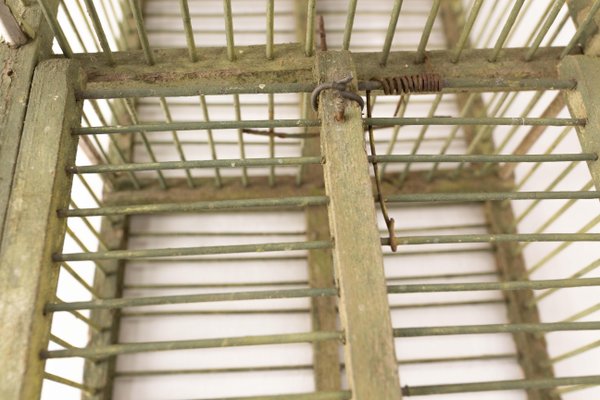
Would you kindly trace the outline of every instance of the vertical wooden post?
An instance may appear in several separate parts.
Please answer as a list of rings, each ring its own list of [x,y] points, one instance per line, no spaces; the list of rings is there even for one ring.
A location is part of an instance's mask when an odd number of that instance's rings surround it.
[[[587,152],[596,154],[600,154],[600,83],[597,78],[598,71],[600,71],[600,61],[597,57],[584,56],[567,56],[562,62],[559,67],[559,74],[561,78],[570,79],[574,79],[578,82],[576,89],[565,92],[566,101],[571,114],[575,118],[586,118],[587,122],[585,126],[576,128],[583,152]],[[600,161],[589,161],[588,166],[596,189],[600,190]]]
[[[345,118],[341,122],[335,119],[338,94],[333,90],[325,90],[320,94],[321,141],[322,153],[325,159],[324,172],[326,191],[330,199],[329,208],[329,223],[334,241],[334,266],[340,294],[339,310],[346,341],[344,345],[346,372],[354,400],[399,400],[401,396],[383,264],[383,259],[373,197],[360,108],[355,102],[348,102],[345,108]],[[356,76],[350,53],[346,51],[334,52],[319,52],[316,57],[316,73],[320,83],[336,81],[351,76]]]
[[[52,36],[40,10],[35,6],[26,6],[15,1],[8,1],[7,5],[17,7],[20,14],[24,19],[23,24],[33,30],[29,34],[34,36],[30,42],[18,48],[10,48],[6,43],[0,43],[0,203],[0,243],[2,242],[5,217],[12,186],[17,156],[19,148],[32,79],[35,67],[40,60],[50,55],[52,40]],[[51,0],[47,2],[55,11],[58,6],[58,0]]]
[[[0,256],[0,399],[26,400],[38,398],[41,387],[44,365],[39,353],[47,346],[51,319],[43,310],[46,303],[54,298],[58,275],[58,264],[52,261],[52,254],[61,250],[65,230],[66,220],[57,216],[56,209],[68,207],[72,177],[64,171],[67,166],[74,164],[78,137],[71,135],[72,128],[79,125],[81,114],[81,103],[75,100],[75,88],[79,81],[79,70],[73,62],[65,60],[49,60],[41,63],[35,71],[16,170],[12,198],[8,207],[3,241]]]
[[[554,377],[554,372],[548,356],[546,341],[543,334],[521,333],[514,333],[513,337],[519,356],[518,360],[525,377],[529,379],[550,378]],[[512,242],[495,243],[495,254],[496,265],[501,281],[527,280],[528,276],[524,257],[518,250],[517,244]],[[508,320],[512,323],[540,323],[540,318],[538,308],[532,301],[534,297],[533,290],[503,291],[506,302]],[[450,0],[442,2],[440,10],[447,46],[450,50],[456,46],[465,24],[465,15],[462,0]],[[512,234],[516,233],[514,214],[510,202],[489,201],[484,203],[484,209],[490,233],[497,234]],[[559,399],[560,395],[552,389],[528,389],[527,394],[529,400],[552,400]],[[487,113],[485,103],[482,96],[477,95],[473,102],[469,112],[464,116],[471,117],[485,117]],[[494,152],[494,146],[491,133],[481,140],[474,152],[481,154],[490,154]],[[476,133],[476,126],[464,127],[467,143],[471,143]],[[470,94],[464,93],[457,93],[457,105],[460,110],[464,107]],[[511,171],[502,178],[514,182],[514,176]]]
[[[315,386],[316,391],[341,391],[341,372],[339,358],[339,344],[334,341],[318,341],[313,343],[313,367]],[[330,248],[322,250],[309,250],[307,259],[310,287],[321,288],[335,287],[332,252]],[[332,297],[316,297],[311,299],[311,314],[312,330],[317,331],[337,330],[337,300]],[[331,236],[329,232],[327,206],[308,206],[306,210],[306,228],[308,240],[329,240]],[[296,35],[299,43],[306,39],[306,22],[308,6],[308,0],[295,0]],[[309,181],[320,188],[324,186],[322,166],[316,165],[306,165],[301,167],[300,176],[303,182]],[[319,137],[304,138],[302,149],[302,156],[321,156]],[[304,100],[301,106],[302,110],[306,110],[306,118],[317,119],[316,113],[311,109],[308,95],[299,95]],[[319,128],[307,128],[305,132],[319,134]]]

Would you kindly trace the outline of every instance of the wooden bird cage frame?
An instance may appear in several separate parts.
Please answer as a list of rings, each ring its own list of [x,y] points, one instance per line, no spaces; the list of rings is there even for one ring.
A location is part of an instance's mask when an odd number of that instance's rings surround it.
[[[7,0],[0,16],[16,23],[29,40],[17,47],[0,44],[0,240],[0,399],[39,399],[43,381],[69,386],[86,399],[112,399],[116,380],[176,375],[311,370],[315,391],[254,394],[234,399],[395,399],[413,396],[520,391],[531,400],[567,398],[598,392],[600,376],[598,357],[598,304],[547,319],[538,308],[541,301],[564,294],[565,302],[600,285],[596,272],[600,258],[590,245],[600,240],[598,208],[600,177],[597,131],[600,127],[598,37],[600,0],[549,0],[522,47],[505,47],[534,1],[434,0],[428,3],[415,42],[398,51],[398,21],[410,0],[391,0],[381,12],[388,24],[377,32],[358,26],[359,15],[374,16],[356,0],[338,4],[308,0],[286,2],[286,12],[277,13],[283,3],[265,0],[266,10],[244,9],[235,15],[236,1],[222,0],[222,10],[190,11],[188,0],[179,0],[179,10],[144,11],[144,2],[133,0]],[[311,317],[310,331],[134,342],[120,340],[120,325],[128,318],[202,314],[237,318],[244,314],[303,313]],[[231,262],[287,263],[300,259],[309,269],[307,281],[226,282],[219,285],[211,281],[136,285],[124,279],[132,264]],[[116,359],[130,354],[294,344],[310,343],[312,364],[209,367],[185,370],[167,364],[135,370],[120,370]],[[274,241],[261,240],[262,231],[245,243],[231,227],[186,233],[135,229],[134,217],[232,212],[231,225],[239,224],[239,212],[304,212],[305,231],[266,232]],[[416,384],[403,376],[402,365],[463,362],[506,359],[520,366],[523,378],[469,382],[468,375],[454,383]],[[414,359],[397,346],[405,338],[508,334],[514,339],[515,353],[490,352]],[[496,271],[418,273],[391,276],[383,267],[424,254],[461,255],[483,251],[495,259]],[[506,309],[507,323],[413,326],[403,320],[405,310],[492,305]],[[431,227],[406,225],[415,212],[427,213],[457,204],[471,204],[485,215],[483,222]],[[58,316],[66,314],[83,322],[90,335],[82,347],[54,333]],[[495,292],[496,298],[401,304],[394,300],[408,295]],[[221,302],[248,304],[299,298],[311,301],[305,309],[219,309]],[[48,360],[81,358],[81,380],[58,375],[45,368]],[[592,258],[590,264],[539,274],[572,249]],[[235,23],[234,16],[262,18],[261,45],[238,45],[253,26]],[[85,290],[80,299],[58,299],[58,276],[69,275]],[[559,204],[533,231],[521,232],[523,221],[543,205]],[[556,365],[582,357],[590,373],[566,376]],[[555,351],[545,337],[559,333],[575,335],[568,351]],[[555,224],[579,206],[589,217],[582,226]],[[177,18],[180,30],[152,32],[150,19]],[[151,42],[172,34],[186,40],[187,47],[159,48]],[[431,50],[428,45],[435,25],[443,32],[445,49]],[[547,168],[558,176],[545,187],[528,190],[539,177]],[[141,290],[191,290],[182,294],[134,296],[130,292]],[[576,135],[582,151],[561,151],[561,141]],[[193,21],[220,20],[222,31],[201,30]],[[352,44],[360,38],[378,43],[374,51],[356,50]],[[575,27],[566,44],[553,43],[567,23]],[[177,107],[195,107],[198,119],[181,120]],[[224,45],[199,46],[197,37],[215,35]],[[515,97],[530,94],[527,106],[511,110]],[[412,117],[405,112],[419,102],[428,113]],[[438,106],[451,102],[456,111],[450,116],[437,113]],[[293,20],[295,27],[276,28],[278,18]],[[275,118],[278,110],[287,106],[295,117]],[[156,155],[167,145],[176,156],[166,159]],[[293,35],[296,43],[279,43],[277,35]],[[208,110],[230,106],[225,117]],[[443,135],[431,136],[431,127],[444,127]],[[539,255],[533,264],[526,262],[529,250]],[[176,308],[208,304],[215,309]],[[91,244],[80,237],[83,230],[93,237]],[[472,44],[475,28],[484,39]],[[435,151],[425,151],[428,140],[436,143]],[[234,237],[226,245],[212,239]],[[566,181],[580,186],[561,190]],[[267,113],[244,112],[254,106]],[[194,396],[207,398],[201,386]],[[84,208],[75,193],[84,193]],[[449,152],[458,140],[463,148]],[[191,236],[198,245],[184,245]]]

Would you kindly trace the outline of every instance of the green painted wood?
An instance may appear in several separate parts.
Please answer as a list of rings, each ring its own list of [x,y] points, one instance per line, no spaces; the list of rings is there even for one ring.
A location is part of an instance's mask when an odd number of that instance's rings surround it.
[[[31,35],[35,35],[35,39],[17,49],[13,49],[0,42],[0,244],[2,240],[2,234],[7,206],[12,188],[13,177],[25,116],[34,69],[38,61],[45,58],[49,55],[52,37],[40,11],[35,7],[25,7],[19,2],[13,0],[8,2],[16,18],[28,27],[26,31]],[[48,2],[56,11],[58,0],[53,0]]]
[[[335,245],[333,251],[335,273],[340,293],[339,304],[340,318],[346,337],[344,348],[347,379],[355,400],[399,400],[401,396],[383,265],[383,260],[364,138],[360,107],[352,102],[345,106],[344,119],[336,122],[336,99],[337,95],[331,90],[325,90],[320,94],[321,142],[322,153],[325,159],[324,172],[326,192],[330,198],[329,211],[329,224]],[[316,57],[315,72],[319,82],[329,82],[356,75],[349,51],[333,52],[319,52]]]
[[[600,37],[599,33],[600,21],[600,13],[594,17],[594,18],[589,27],[580,39],[580,43],[583,47],[585,54],[596,56],[600,55]],[[577,27],[584,21],[595,1],[596,0],[567,0],[567,5],[573,21]]]
[[[115,66],[110,66],[94,55],[75,55],[88,74],[88,84],[79,96],[87,98],[188,95],[234,93],[260,93],[302,91],[311,91],[315,81],[311,70],[314,59],[305,56],[299,44],[282,44],[274,46],[274,60],[265,60],[265,46],[239,46],[235,64],[228,61],[225,48],[197,48],[198,62],[190,62],[187,49],[153,49],[156,65],[147,65],[143,53],[138,50],[114,53]],[[518,90],[527,90],[528,86],[517,81],[528,79],[531,86],[539,81],[556,79],[556,67],[562,48],[544,48],[539,50],[534,60],[527,62],[523,61],[528,48],[503,49],[504,56],[495,63],[487,62],[493,50],[483,49],[464,50],[459,63],[452,63],[453,50],[429,51],[427,64],[414,64],[415,52],[392,52],[385,67],[380,66],[378,58],[371,53],[353,53],[352,58],[356,66],[357,77],[360,81],[369,80],[375,77],[391,77],[401,75],[416,75],[426,73],[438,73],[444,80],[463,79],[446,86],[478,85],[477,90],[499,90],[493,86],[499,82]],[[484,85],[485,80],[495,84],[488,87]]]
[[[63,172],[66,165],[74,162],[78,139],[71,134],[71,129],[79,124],[81,103],[75,101],[75,86],[78,82],[79,70],[74,63],[64,60],[49,60],[41,63],[35,71],[15,176],[11,199],[8,208],[0,257],[0,367],[0,398],[21,400],[38,398],[42,380],[44,363],[38,355],[47,346],[51,317],[43,313],[44,305],[54,297],[58,275],[58,264],[52,262],[52,254],[61,250],[66,221],[57,217],[56,210],[68,206],[72,178]]]
[[[587,123],[585,127],[580,127],[576,128],[581,146],[584,151],[597,154],[600,154],[600,137],[598,134],[600,127],[600,96],[599,98],[600,83],[596,78],[600,69],[600,62],[596,57],[586,56],[567,56],[562,62],[559,67],[559,75],[576,79],[578,83],[576,90],[565,91],[565,98],[571,115],[587,118]],[[596,188],[600,188],[600,163],[597,161],[588,161],[587,164]]]

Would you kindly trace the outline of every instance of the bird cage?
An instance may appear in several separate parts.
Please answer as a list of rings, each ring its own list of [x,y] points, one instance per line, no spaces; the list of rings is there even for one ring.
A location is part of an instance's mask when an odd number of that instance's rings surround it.
[[[600,397],[600,284],[599,131],[600,121],[599,0],[320,0],[6,0],[0,7],[7,43],[0,46],[0,354],[0,400],[48,399],[381,400],[424,396],[428,399],[591,399]]]

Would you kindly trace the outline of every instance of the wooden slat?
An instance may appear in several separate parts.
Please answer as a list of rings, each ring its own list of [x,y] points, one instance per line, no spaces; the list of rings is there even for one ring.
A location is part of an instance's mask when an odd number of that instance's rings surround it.
[[[75,101],[75,85],[78,81],[78,70],[72,62],[63,60],[51,60],[40,63],[35,72],[17,165],[12,196],[9,204],[4,232],[4,239],[0,253],[0,347],[0,398],[22,400],[38,398],[41,387],[44,363],[38,354],[47,346],[51,317],[43,314],[43,306],[54,297],[58,275],[58,265],[52,262],[52,254],[61,250],[66,220],[57,218],[56,209],[67,207],[72,180],[64,171],[65,166],[74,162],[78,138],[71,135],[71,129],[79,124],[81,104]]]
[[[353,103],[348,104],[345,111],[345,120],[339,122],[334,118],[336,95],[331,89],[321,92],[319,114],[322,122],[321,135],[321,147],[325,158],[324,171],[326,192],[330,198],[329,211],[329,223],[335,245],[333,252],[336,277],[340,294],[339,302],[340,316],[346,339],[344,347],[347,379],[355,400],[397,400],[401,397],[389,307],[386,290],[382,253],[364,141],[360,107]],[[316,73],[320,82],[331,82],[351,75],[356,76],[349,52],[319,52],[316,57]]]
[[[265,60],[265,46],[236,47],[239,53],[235,64],[227,60],[225,48],[197,48],[198,62],[190,63],[186,49],[154,49],[156,64],[148,66],[141,51],[114,52],[115,66],[105,65],[104,60],[94,55],[75,55],[87,72],[88,86],[78,95],[88,98],[184,95],[236,93],[241,91],[261,93],[270,91],[289,92],[302,87],[304,91],[311,91],[315,81],[312,72],[312,58],[305,56],[299,44],[283,44],[274,46],[274,60]],[[369,80],[375,77],[391,77],[401,75],[416,75],[426,73],[437,73],[444,79],[464,78],[474,83],[484,80],[506,82],[524,79],[556,79],[557,58],[563,48],[544,48],[539,50],[534,60],[527,62],[523,61],[527,48],[504,49],[502,58],[494,63],[487,62],[493,50],[483,49],[464,50],[460,63],[452,63],[450,59],[453,53],[447,50],[428,52],[427,62],[423,64],[414,64],[415,52],[392,52],[385,67],[379,65],[379,58],[370,53],[353,53],[352,58],[356,66],[356,77],[360,80]],[[526,85],[513,85],[514,90],[528,90]],[[496,87],[480,87],[476,90],[500,90]]]
[[[11,48],[0,42],[0,244],[1,242],[6,210],[11,190],[16,161],[20,142],[34,69],[38,62],[49,55],[52,41],[51,33],[40,11],[35,7],[25,7],[17,1],[9,1],[9,6],[16,6],[19,12],[25,16],[24,23],[35,31],[35,39],[17,49]],[[49,6],[56,10],[59,0],[48,1]]]
[[[567,56],[560,65],[559,70],[559,75],[577,79],[578,84],[576,90],[565,91],[566,102],[571,114],[583,118],[587,118],[586,126],[577,128],[578,137],[583,151],[598,154],[600,154],[600,137],[598,134],[600,127],[600,98],[599,94],[600,86],[597,76],[600,66],[600,62],[596,57],[584,56]],[[592,178],[596,188],[600,188],[600,165],[598,161],[590,161],[588,165]]]
[[[341,368],[339,357],[339,343],[334,341],[317,341],[312,343],[313,351],[313,372],[316,391],[338,391],[342,389]],[[310,287],[319,288],[330,288],[335,286],[332,249],[309,250],[307,257],[309,281]],[[332,297],[312,297],[311,302],[311,322],[313,331],[332,331],[337,330],[337,300]],[[329,240],[331,236],[328,224],[328,214],[326,206],[312,206],[305,209],[307,240]],[[306,37],[308,0],[300,0],[295,2],[296,38],[301,43]],[[324,188],[323,171],[321,165],[306,165],[301,167],[300,176],[302,182],[306,179],[319,189]],[[302,143],[302,156],[321,156],[319,137],[305,138]],[[301,112],[306,108],[307,118],[316,119],[318,115],[310,108],[308,96],[301,96],[300,106]],[[306,128],[307,133],[319,134],[319,127]]]
[[[207,201],[283,197],[323,195],[322,177],[318,180],[308,174],[304,177],[302,186],[296,186],[296,177],[287,175],[277,175],[277,186],[271,187],[266,176],[255,176],[249,178],[249,186],[242,190],[242,185],[233,178],[223,178],[223,188],[215,188],[213,178],[194,179],[195,185],[203,189],[190,189],[185,178],[177,179],[167,179],[168,189],[164,190],[160,188],[158,180],[142,181],[143,190],[133,190],[129,188],[129,181],[125,181],[128,186],[114,192],[105,193],[104,201],[106,205],[114,205]],[[387,173],[382,184],[382,191],[387,195],[418,193],[486,192],[499,192],[510,191],[514,189],[514,182],[506,180],[501,180],[494,176],[482,176],[476,175],[473,170],[465,169],[455,178],[451,177],[453,170],[439,170],[433,182],[426,179],[427,171],[411,171],[402,185],[398,183],[400,179],[400,173]]]

